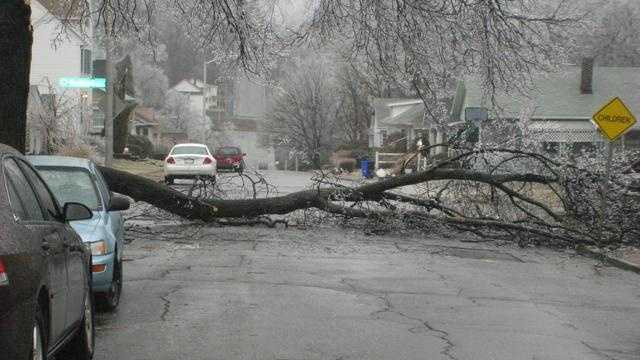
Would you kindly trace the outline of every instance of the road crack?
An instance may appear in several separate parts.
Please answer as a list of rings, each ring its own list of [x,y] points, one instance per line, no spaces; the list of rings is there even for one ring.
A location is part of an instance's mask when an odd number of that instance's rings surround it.
[[[160,295],[160,299],[164,302],[163,306],[163,310],[160,316],[161,321],[166,321],[166,318],[169,313],[171,309],[171,300],[169,300],[169,297],[180,289],[180,288],[181,287],[178,286],[171,288],[168,292],[161,296]]]
[[[370,316],[376,319],[381,319],[384,314],[394,314],[408,320],[418,323],[418,326],[410,328],[408,331],[415,334],[422,332],[428,333],[443,341],[444,346],[440,353],[450,359],[457,360],[457,359],[452,353],[456,345],[450,340],[450,335],[447,331],[434,327],[426,320],[410,316],[396,309],[393,304],[390,298],[390,294],[386,292],[378,292],[368,291],[357,286],[352,279],[343,278],[340,282],[346,285],[355,293],[369,295],[377,298],[381,301],[383,305],[381,309],[371,313]]]

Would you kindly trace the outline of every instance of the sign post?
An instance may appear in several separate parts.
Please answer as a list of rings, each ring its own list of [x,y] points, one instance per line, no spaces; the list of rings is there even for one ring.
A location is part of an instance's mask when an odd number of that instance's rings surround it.
[[[77,77],[63,77],[58,79],[59,87],[66,88],[99,88],[104,89],[106,86],[106,78]]]
[[[611,164],[613,156],[613,144],[619,138],[636,123],[636,119],[620,98],[616,97],[609,102],[593,115],[593,121],[607,140],[605,143],[606,154],[605,167],[605,175],[602,182],[600,232],[602,234],[603,227],[606,216],[607,202],[607,196],[609,189],[609,182],[611,174]]]

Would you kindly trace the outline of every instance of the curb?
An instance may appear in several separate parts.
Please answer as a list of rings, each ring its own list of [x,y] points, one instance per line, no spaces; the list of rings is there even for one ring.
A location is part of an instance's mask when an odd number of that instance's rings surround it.
[[[627,261],[609,256],[604,253],[598,249],[596,249],[581,245],[576,248],[577,252],[582,255],[590,257],[596,259],[623,270],[630,271],[640,274],[640,265],[635,264]]]

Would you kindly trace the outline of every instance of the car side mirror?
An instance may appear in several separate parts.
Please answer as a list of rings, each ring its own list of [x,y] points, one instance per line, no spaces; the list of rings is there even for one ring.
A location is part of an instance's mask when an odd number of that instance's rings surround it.
[[[121,211],[128,210],[130,207],[130,203],[128,199],[122,196],[113,194],[108,208],[108,211]]]
[[[74,221],[92,219],[93,215],[92,211],[86,206],[80,203],[70,202],[64,204],[63,208],[63,212],[65,221]]]

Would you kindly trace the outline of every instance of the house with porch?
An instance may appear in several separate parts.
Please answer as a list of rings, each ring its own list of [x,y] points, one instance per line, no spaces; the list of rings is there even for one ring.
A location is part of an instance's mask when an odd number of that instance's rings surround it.
[[[412,148],[419,137],[427,139],[431,145],[444,142],[453,130],[441,124],[436,124],[428,119],[425,114],[426,108],[422,99],[391,98],[373,98],[374,113],[369,130],[369,148],[379,148],[392,146],[397,149],[408,150]],[[443,154],[447,151],[443,146],[431,149],[431,155]],[[446,124],[450,119],[445,119]],[[393,146],[400,144],[402,146]]]
[[[430,144],[444,143],[473,120],[474,114],[486,114],[486,120],[479,124],[478,140],[486,143],[519,145],[524,136],[527,141],[539,143],[545,149],[553,151],[561,145],[568,145],[575,149],[591,148],[605,140],[591,119],[596,112],[615,97],[619,97],[636,117],[640,118],[640,67],[606,67],[594,65],[594,61],[588,59],[580,65],[565,65],[555,72],[535,75],[531,85],[527,90],[497,91],[493,94],[487,93],[478,77],[466,77],[458,83],[450,107],[449,118],[437,125],[427,120],[424,104],[418,99],[373,99],[375,113],[369,133],[369,146],[376,148],[387,146],[397,139],[389,139],[391,133],[399,133],[409,149],[414,143],[417,136],[426,137]],[[640,120],[617,142],[620,147],[640,148]],[[432,149],[431,156],[447,152],[446,147]]]
[[[474,78],[469,78],[459,83],[454,102],[461,105],[451,113],[453,121],[465,122],[465,115],[478,109],[484,109],[488,115],[488,121],[480,126],[480,138],[491,139],[492,123],[498,120],[517,122],[520,126],[514,127],[513,136],[526,136],[527,140],[540,143],[550,150],[561,144],[569,144],[575,148],[592,145],[604,141],[604,137],[598,131],[591,119],[596,112],[615,97],[619,97],[636,117],[640,117],[640,67],[606,67],[594,65],[593,60],[586,59],[581,65],[566,65],[554,73],[536,75],[533,80],[533,86],[527,92],[497,92],[493,98],[484,91],[479,80]],[[636,123],[621,139],[619,145],[625,147],[640,147],[640,123]]]

